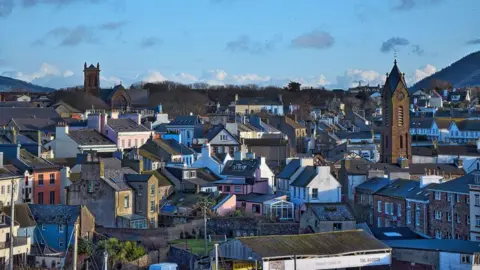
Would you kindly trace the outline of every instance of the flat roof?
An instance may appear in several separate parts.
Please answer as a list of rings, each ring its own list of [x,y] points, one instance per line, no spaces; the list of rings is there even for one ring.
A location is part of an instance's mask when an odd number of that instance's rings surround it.
[[[388,250],[392,249],[382,242],[362,230],[351,230],[349,231],[341,231],[311,234],[287,235],[257,236],[258,237],[240,237],[236,239],[263,258],[295,256],[321,255],[334,256],[349,253]]]
[[[476,242],[462,240],[440,239],[417,239],[413,240],[387,240],[383,242],[393,248],[415,249],[418,250],[429,250],[445,252],[456,253],[472,254],[480,251],[480,243]]]

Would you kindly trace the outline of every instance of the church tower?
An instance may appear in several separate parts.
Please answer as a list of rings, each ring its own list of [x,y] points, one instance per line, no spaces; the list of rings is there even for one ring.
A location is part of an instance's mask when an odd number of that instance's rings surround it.
[[[410,123],[409,114],[410,98],[403,74],[399,70],[396,59],[395,59],[393,68],[387,76],[386,82],[383,88],[382,99],[382,113],[383,122],[381,144],[381,162],[392,164],[400,164],[404,166],[411,162],[412,157],[411,148]],[[402,158],[403,162],[399,163]]]
[[[87,63],[84,63],[84,91],[93,95],[98,95],[98,94],[100,90],[100,67],[98,62],[97,66],[91,65],[87,68]]]

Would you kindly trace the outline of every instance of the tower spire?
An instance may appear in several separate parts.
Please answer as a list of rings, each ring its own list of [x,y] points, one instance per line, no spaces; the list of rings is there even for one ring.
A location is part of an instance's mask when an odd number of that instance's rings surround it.
[[[398,64],[397,63],[397,53],[395,48],[394,53],[394,65]]]

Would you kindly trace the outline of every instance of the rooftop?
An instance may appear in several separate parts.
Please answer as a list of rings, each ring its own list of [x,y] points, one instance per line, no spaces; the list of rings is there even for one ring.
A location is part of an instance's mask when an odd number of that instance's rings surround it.
[[[193,115],[191,116],[179,116],[177,117],[172,121],[168,124],[169,126],[188,125],[194,126],[195,125],[200,125],[201,123],[200,117],[197,115]]]
[[[361,230],[352,230],[350,231],[342,231],[312,234],[286,235],[258,236],[256,237],[240,237],[236,239],[263,258],[280,257],[289,257],[306,255],[333,256],[359,252],[385,250],[390,250],[392,249],[372,236]]]
[[[384,243],[395,249],[396,248],[401,248],[415,250],[427,250],[444,252],[455,253],[468,254],[472,254],[480,252],[480,245],[476,242],[460,240],[440,239],[417,239],[413,240],[388,240],[384,241]]]
[[[136,122],[131,119],[125,118],[121,118],[119,119],[108,119],[107,124],[110,127],[116,132],[146,132],[150,131],[149,129],[142,125],[137,124]]]
[[[52,108],[37,108],[39,107],[31,108],[9,107],[0,107],[0,126],[6,126],[11,119],[16,118],[21,118],[26,119],[30,118],[37,119],[51,119],[55,121],[61,119],[60,115]]]
[[[39,224],[64,224],[73,225],[77,220],[80,216],[81,212],[81,206],[77,205],[48,205],[32,204],[28,205],[35,220]]]
[[[279,178],[288,179],[299,169],[301,164],[301,160],[299,159],[292,159],[287,165],[280,173],[277,177]]]
[[[346,204],[336,203],[315,203],[308,206],[312,210],[320,221],[355,221],[355,217],[350,209]]]
[[[116,146],[116,144],[107,137],[104,135],[93,129],[82,129],[80,130],[73,130],[69,131],[68,136],[73,140],[79,145],[87,145],[91,146],[96,145],[109,145]]]

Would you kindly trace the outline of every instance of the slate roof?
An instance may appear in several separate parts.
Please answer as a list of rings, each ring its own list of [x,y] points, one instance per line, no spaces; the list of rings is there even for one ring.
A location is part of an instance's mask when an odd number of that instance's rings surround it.
[[[231,160],[227,161],[221,174],[221,175],[234,176],[242,176],[249,177],[253,176],[256,169],[260,166],[260,162],[259,159],[255,159],[247,160],[246,159],[241,161],[237,160]]]
[[[215,153],[212,157],[212,158],[217,159],[215,160],[219,163],[223,163],[225,160],[228,154],[229,153],[217,153],[219,152]]]
[[[149,178],[150,180],[151,175],[145,174],[140,174],[137,173],[133,174],[124,174],[124,179],[128,182],[148,182]]]
[[[222,130],[226,130],[224,131],[229,135],[239,144],[241,143],[237,140],[236,136],[232,135],[224,126],[223,124],[217,124],[219,125],[215,125],[208,130],[204,137],[209,141],[213,140]]]
[[[426,250],[446,252],[452,253],[471,254],[475,253],[480,252],[480,246],[477,242],[460,240],[442,239],[417,239],[413,240],[387,240],[383,242],[393,248],[399,249],[400,248],[412,250]]]
[[[300,256],[305,255],[328,255],[333,256],[348,253],[362,252],[372,250],[392,250],[388,246],[362,230],[354,230],[350,231],[340,231],[323,233],[309,234],[285,235],[258,236],[254,237],[238,237],[237,240],[263,258]]]
[[[433,118],[419,118],[421,119],[415,118],[411,118],[410,121],[410,127],[412,128],[429,129],[432,127],[434,120]]]
[[[63,224],[74,225],[74,224],[80,216],[81,212],[81,205],[48,205],[32,204],[28,204],[30,210],[37,224]]]
[[[280,173],[277,177],[279,178],[286,179],[290,179],[291,176],[299,169],[301,164],[301,160],[299,159],[292,159],[287,165]]]
[[[193,155],[194,151],[191,149],[173,139],[164,139],[161,138],[157,139],[149,139],[145,144],[140,147],[139,154],[152,160],[161,161],[169,161],[172,154],[173,155]]]
[[[373,139],[372,133],[369,131],[362,131],[360,132],[335,132],[335,135],[340,139],[365,139],[363,140]]]
[[[18,129],[20,132],[23,131],[35,131],[39,130],[45,132],[54,132],[55,130],[56,121],[47,118],[47,119],[25,118],[13,118],[11,121]]]
[[[256,139],[244,139],[244,144],[250,147],[251,146],[283,146],[288,145],[288,140],[286,140],[283,138],[260,138]]]
[[[350,209],[346,204],[336,203],[314,203],[307,206],[312,209],[313,213],[317,216],[318,220],[323,221],[355,221],[355,217]]]
[[[0,107],[0,126],[6,126],[11,119],[16,118],[21,118],[26,119],[30,118],[39,119],[51,119],[54,121],[59,121],[62,119],[58,113],[52,108],[37,108],[39,107],[31,108],[7,107]]]
[[[32,227],[36,226],[36,223],[32,213],[28,204],[15,204],[15,222],[19,224],[21,229],[22,228]],[[9,217],[10,216],[11,210],[11,205],[9,206],[4,206],[2,210],[2,212],[6,213]]]
[[[416,233],[409,228],[407,227],[380,227],[382,228],[374,227],[369,228],[369,229],[375,237],[376,238],[383,241],[388,240],[404,240],[421,239],[425,239],[425,238]]]
[[[130,97],[132,106],[133,105],[147,105],[149,102],[149,91],[146,89],[127,89],[126,91]]]
[[[131,188],[126,181],[125,176],[125,175],[132,174],[138,174],[138,173],[129,167],[114,168],[106,166],[105,164],[104,175],[104,179],[114,190],[119,191],[126,190],[130,190]]]
[[[34,170],[39,169],[57,169],[61,166],[59,166],[45,159],[36,156],[24,149],[20,149],[20,160],[28,167]]]
[[[475,178],[476,176],[480,177],[480,171],[475,171],[471,173],[452,180],[441,183],[431,187],[429,187],[429,190],[437,191],[450,192],[460,193],[465,194],[469,194],[469,184],[474,184],[475,182]]]
[[[178,126],[187,125],[189,126],[200,125],[201,123],[200,117],[198,115],[195,115],[191,116],[178,116],[172,121],[167,125],[170,126]]]
[[[404,86],[406,89],[407,85],[403,75],[400,71],[397,65],[396,60],[394,64],[394,65],[387,79],[386,84],[387,86],[388,84],[388,89],[392,92],[394,92],[396,89],[397,85],[401,82]]]
[[[97,97],[86,92],[82,91],[55,91],[54,95],[54,99],[56,103],[52,107],[56,108],[61,105],[60,100],[66,104],[79,112],[84,112],[91,109],[108,109],[108,105],[104,101]]]
[[[436,149],[432,146],[412,146],[412,155],[429,156],[445,155],[454,156],[460,155],[463,156],[480,156],[480,154],[477,149],[476,145],[464,145],[438,145]]]
[[[305,187],[314,179],[317,174],[316,169],[314,166],[305,166],[304,170],[303,170],[291,184],[291,186],[301,187]]]
[[[69,131],[68,136],[79,145],[109,145],[116,146],[116,143],[112,141],[107,137],[104,135],[93,129],[83,129],[79,130],[73,130]]]
[[[263,203],[277,198],[282,197],[282,195],[268,194],[263,194],[253,193],[249,193],[251,194],[243,195],[236,195],[236,200],[239,201],[243,201],[257,203]]]
[[[33,107],[37,107],[37,105],[35,103],[19,101],[4,101],[0,102],[0,107]]]
[[[415,180],[397,179],[391,183],[387,186],[376,192],[376,195],[387,196],[387,197],[406,198],[413,196],[419,192],[423,191],[420,187],[420,182]]]
[[[467,120],[457,121],[455,123],[459,130],[464,131],[480,131],[480,120],[469,119],[465,119]]]
[[[158,179],[158,185],[159,187],[166,186],[170,186],[174,184],[162,173],[161,169],[156,169],[158,170],[144,171],[143,170],[142,174],[153,175]]]
[[[197,177],[204,180],[208,182],[213,182],[222,179],[220,176],[218,176],[209,169],[207,168],[198,168],[197,171]]]
[[[373,163],[363,159],[350,159],[350,168],[346,168],[349,174],[362,175],[368,174],[368,170],[381,170],[389,172],[407,172],[414,175],[424,175],[426,169],[435,170],[440,172],[460,175],[464,175],[464,170],[452,164],[439,164],[427,163],[409,164],[409,168],[401,168],[398,164],[377,163]]]
[[[143,132],[150,131],[149,129],[142,125],[137,124],[136,122],[131,119],[125,118],[121,118],[119,119],[108,119],[107,124],[110,127],[116,132]]]
[[[381,189],[389,184],[390,181],[389,178],[378,177],[374,177],[360,184],[355,187],[355,190],[361,190],[365,192],[365,191],[369,193],[374,193]]]
[[[426,186],[425,186],[419,190],[418,189],[416,193],[410,193],[410,194],[406,196],[406,199],[418,201],[428,201],[429,199],[429,189],[434,188],[439,184],[435,183],[432,183]]]

